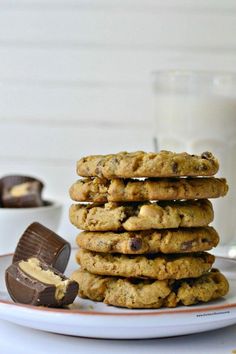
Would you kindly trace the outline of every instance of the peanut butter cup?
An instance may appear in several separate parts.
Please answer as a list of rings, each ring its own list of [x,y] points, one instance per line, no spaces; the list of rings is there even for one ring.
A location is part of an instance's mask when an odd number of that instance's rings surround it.
[[[69,243],[64,239],[54,232],[41,224],[37,222],[34,222],[25,230],[19,241],[14,254],[13,259],[13,263],[23,260],[26,260],[31,257],[36,257],[45,262],[59,271],[63,273],[68,263],[71,251],[71,247]]]

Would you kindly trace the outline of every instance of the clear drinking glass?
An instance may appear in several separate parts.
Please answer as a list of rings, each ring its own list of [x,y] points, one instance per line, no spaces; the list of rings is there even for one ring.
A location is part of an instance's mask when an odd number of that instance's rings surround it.
[[[215,213],[215,218],[213,225],[220,234],[221,241],[216,253],[233,257],[236,257],[236,229],[234,223],[234,219],[236,219],[236,74],[231,73],[183,71],[159,71],[154,74],[155,137],[157,142],[158,149],[170,150],[180,152],[184,151],[195,154],[199,154],[205,151],[210,151],[219,159],[220,165],[218,176],[226,177],[230,188],[227,197],[212,200]]]

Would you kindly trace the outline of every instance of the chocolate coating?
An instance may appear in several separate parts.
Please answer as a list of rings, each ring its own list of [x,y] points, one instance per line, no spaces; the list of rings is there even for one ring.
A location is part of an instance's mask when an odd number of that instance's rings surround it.
[[[45,205],[41,196],[42,190],[44,186],[42,182],[35,178],[27,176],[15,175],[9,175],[1,178],[1,201],[2,207],[7,208],[22,208],[37,207]],[[26,183],[28,184],[27,189],[22,195],[15,195],[11,193],[13,187],[25,184]]]
[[[5,280],[8,291],[13,301],[24,304],[28,304],[37,306],[58,307],[65,306],[71,304],[74,300],[78,293],[78,285],[74,280],[69,280],[64,297],[59,300],[56,297],[56,286],[52,284],[46,284],[28,275],[20,269],[19,262],[13,264],[8,267],[5,273]],[[60,276],[62,280],[68,280],[65,276],[45,263],[41,262],[43,269],[47,269],[51,270],[55,274]]]
[[[45,262],[59,271],[63,273],[65,270],[68,263],[71,251],[71,247],[69,243],[64,239],[51,230],[41,224],[37,222],[34,222],[25,230],[18,243],[13,257],[13,263],[17,262],[21,260],[26,260],[31,257],[36,257]]]

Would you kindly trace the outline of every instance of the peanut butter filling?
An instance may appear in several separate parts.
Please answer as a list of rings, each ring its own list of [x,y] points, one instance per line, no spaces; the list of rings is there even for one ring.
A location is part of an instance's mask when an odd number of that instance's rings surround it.
[[[28,193],[28,189],[30,184],[28,183],[30,182],[24,182],[26,183],[19,184],[12,187],[10,191],[11,196],[15,197],[19,197]]]
[[[31,258],[26,261],[20,261],[19,263],[19,267],[24,273],[33,278],[45,284],[50,284],[55,286],[56,287],[55,296],[56,300],[61,300],[65,295],[69,281],[68,279],[66,280],[62,280],[62,278],[58,275],[57,275],[50,270],[45,270],[41,268],[40,261],[36,258]]]

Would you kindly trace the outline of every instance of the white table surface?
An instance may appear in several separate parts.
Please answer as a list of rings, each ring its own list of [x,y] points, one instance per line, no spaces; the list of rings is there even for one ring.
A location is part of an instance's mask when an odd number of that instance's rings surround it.
[[[159,353],[164,354],[192,353],[211,354],[229,354],[236,353],[236,325],[222,329],[204,333],[178,337],[160,339],[142,340],[112,340],[90,339],[53,334],[21,327],[4,321],[0,321],[0,353],[3,354],[57,354],[74,354],[83,353],[88,354],[92,353],[113,354],[120,353],[124,354],[128,353],[143,354],[155,354]]]

